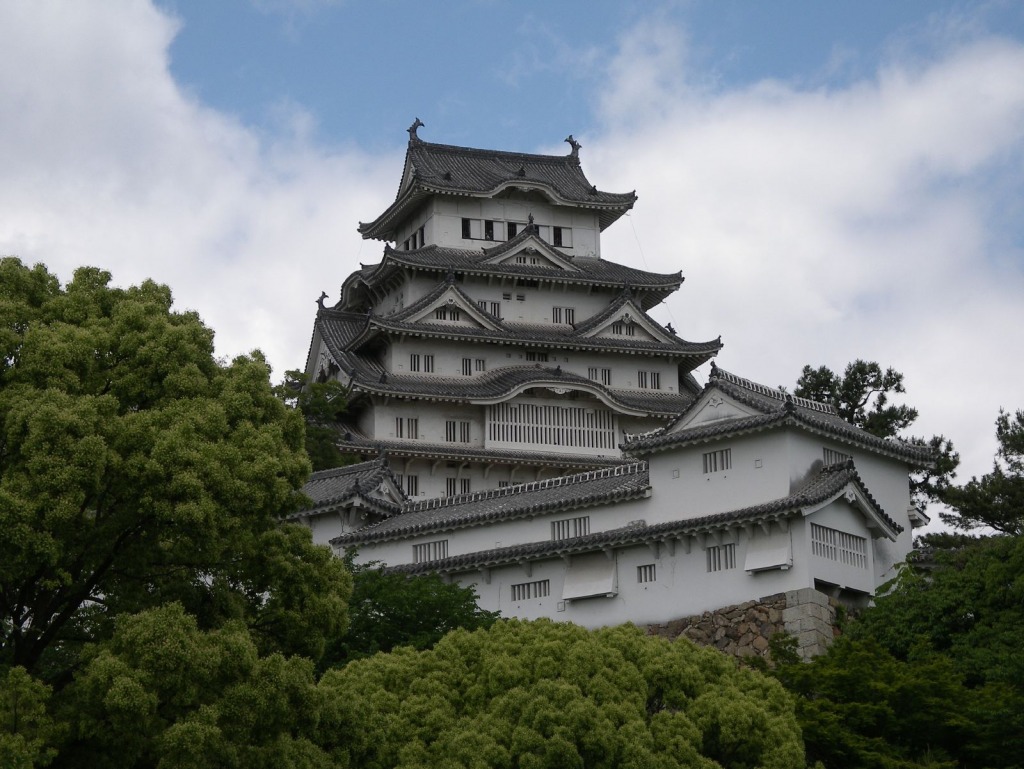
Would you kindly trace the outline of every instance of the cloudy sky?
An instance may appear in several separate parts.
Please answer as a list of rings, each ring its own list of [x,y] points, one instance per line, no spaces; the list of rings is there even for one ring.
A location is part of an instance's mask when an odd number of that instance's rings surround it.
[[[358,238],[356,224],[374,219],[395,196],[410,122],[419,116],[426,141],[520,151],[564,153],[569,132],[582,142],[583,169],[602,190],[639,192],[639,204],[604,235],[605,257],[655,271],[684,271],[684,287],[654,314],[693,341],[723,336],[720,366],[769,385],[792,385],[804,363],[840,368],[859,356],[905,372],[908,400],[922,412],[915,433],[950,435],[965,458],[961,477],[986,471],[994,449],[993,422],[999,408],[1024,409],[1024,4],[1017,2],[800,2],[589,2],[340,0],[95,0],[6,0],[0,4],[0,253],[44,263],[65,281],[83,263],[106,268],[122,286],[150,277],[171,285],[179,308],[195,309],[216,330],[218,353],[227,357],[260,347],[279,373],[303,365],[320,290],[334,298],[349,271],[379,259],[383,244]]]

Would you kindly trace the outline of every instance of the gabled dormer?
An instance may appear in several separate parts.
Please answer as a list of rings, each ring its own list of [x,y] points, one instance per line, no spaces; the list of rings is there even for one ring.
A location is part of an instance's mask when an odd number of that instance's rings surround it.
[[[434,288],[424,297],[407,308],[391,316],[391,320],[411,324],[438,326],[448,326],[466,329],[484,329],[494,332],[500,331],[502,327],[500,319],[483,309],[466,294],[454,281],[454,276],[450,273],[445,281]]]
[[[523,231],[507,242],[493,248],[485,249],[481,264],[526,268],[546,268],[564,270],[569,272],[580,273],[579,268],[574,265],[571,256],[551,245],[541,238],[538,227],[531,221]]]
[[[619,342],[625,341],[640,342],[656,342],[664,344],[675,344],[678,340],[673,334],[649,317],[627,289],[605,310],[577,326],[577,332],[580,337],[591,339],[607,339]]]

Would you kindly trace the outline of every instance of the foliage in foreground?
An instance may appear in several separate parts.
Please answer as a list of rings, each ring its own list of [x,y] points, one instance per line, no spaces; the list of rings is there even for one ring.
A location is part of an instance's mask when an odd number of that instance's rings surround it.
[[[647,636],[630,625],[591,632],[566,623],[507,621],[477,632],[455,631],[430,650],[419,652],[404,648],[353,663],[325,674],[320,685],[326,704],[321,730],[340,764],[355,767],[417,767],[428,766],[508,768],[694,767],[775,768],[803,766],[803,752],[790,698],[778,683],[754,671],[740,669],[732,659],[682,640],[673,643]]]
[[[354,563],[354,553],[344,560],[353,578],[353,590],[349,608],[350,624],[347,632],[330,644],[320,664],[321,669],[343,665],[350,661],[405,646],[420,650],[429,649],[448,633],[456,629],[472,630],[489,627],[499,618],[499,613],[482,610],[477,603],[478,597],[474,589],[443,581],[438,574],[411,576],[388,572],[378,564],[361,565]]]

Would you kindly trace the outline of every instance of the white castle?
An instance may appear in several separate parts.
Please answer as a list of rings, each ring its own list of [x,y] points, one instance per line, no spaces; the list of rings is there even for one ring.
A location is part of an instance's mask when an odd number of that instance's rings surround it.
[[[811,589],[859,603],[868,599],[911,549],[910,529],[928,520],[911,505],[907,473],[932,461],[927,449],[871,435],[841,420],[828,405],[793,397],[714,367],[703,389],[691,373],[719,353],[722,341],[687,342],[647,313],[681,286],[682,274],[655,274],[603,259],[600,234],[635,204],[636,194],[600,192],[582,173],[578,143],[569,136],[570,154],[553,157],[429,144],[418,137],[419,120],[413,125],[396,201],[376,219],[358,227],[364,237],[386,241],[381,262],[363,266],[344,281],[337,305],[319,309],[305,372],[312,379],[340,381],[350,394],[347,422],[339,430],[339,447],[369,461],[315,474],[304,490],[314,505],[297,516],[312,528],[314,539],[408,573],[437,572],[478,591],[482,607],[525,618],[550,617],[593,627],[624,622],[655,623],[781,592]]]

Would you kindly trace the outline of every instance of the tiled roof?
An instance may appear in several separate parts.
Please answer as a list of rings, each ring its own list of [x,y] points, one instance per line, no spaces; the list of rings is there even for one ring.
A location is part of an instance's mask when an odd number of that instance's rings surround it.
[[[884,528],[888,528],[886,535],[893,538],[904,529],[887,516],[867,490],[851,462],[821,468],[800,490],[789,496],[754,506],[706,516],[657,524],[648,526],[642,522],[621,528],[599,532],[567,540],[547,540],[453,556],[429,562],[391,566],[388,570],[397,573],[458,572],[541,558],[590,552],[607,548],[664,541],[677,537],[704,533],[753,522],[776,520],[797,515],[805,508],[822,504],[834,499],[852,485],[867,502],[869,509],[864,513]],[[401,518],[383,522],[379,526],[399,522]],[[345,545],[338,539],[334,543]]]
[[[429,195],[450,195],[476,197],[491,196],[507,187],[534,189],[543,192],[555,203],[594,210],[598,213],[601,229],[608,227],[636,202],[636,193],[611,193],[599,191],[585,176],[579,162],[577,144],[567,156],[551,156],[469,148],[423,142],[412,131],[408,147],[402,181],[394,203],[373,222],[359,224],[359,230],[363,237],[390,240],[394,239],[394,229]]]
[[[932,451],[928,448],[889,438],[881,438],[854,426],[839,417],[830,405],[792,396],[778,389],[759,384],[727,372],[712,363],[712,371],[704,391],[717,390],[761,413],[754,415],[714,421],[673,432],[673,426],[687,418],[687,411],[683,411],[675,421],[664,428],[647,434],[629,437],[622,445],[624,451],[637,455],[685,444],[705,442],[712,439],[762,430],[784,425],[795,425],[828,435],[837,440],[855,444],[921,466],[928,466],[935,460]]]
[[[390,540],[421,533],[485,524],[496,521],[607,504],[646,496],[650,489],[647,463],[641,462],[524,484],[451,497],[426,500],[408,504],[400,515],[361,530],[342,535],[331,541],[337,547],[352,546],[367,542]]]
[[[684,280],[680,273],[661,274],[638,269],[597,257],[561,255],[576,268],[569,270],[554,266],[493,263],[495,249],[481,250],[460,249],[430,244],[419,249],[406,251],[386,247],[381,263],[364,266],[344,280],[339,309],[362,309],[357,289],[362,285],[372,288],[385,285],[406,269],[432,272],[441,275],[452,271],[459,275],[491,277],[498,276],[522,281],[535,279],[539,283],[573,284],[618,289],[628,285],[638,291],[637,301],[647,310],[678,289]],[[510,247],[529,234],[525,232],[498,248]]]
[[[348,425],[339,425],[337,429],[338,438],[335,443],[341,451],[356,453],[376,453],[384,452],[390,457],[418,457],[458,462],[468,461],[477,462],[492,462],[505,464],[587,469],[622,465],[634,462],[620,457],[604,457],[522,450],[480,449],[453,443],[434,443],[416,440],[384,440],[368,438],[355,428]]]
[[[721,338],[704,342],[688,342],[670,332],[644,313],[644,320],[663,332],[670,341],[640,340],[628,337],[611,337],[591,338],[586,335],[597,323],[610,317],[626,303],[626,293],[598,315],[575,326],[567,324],[529,324],[506,321],[482,309],[459,286],[442,281],[419,300],[395,313],[382,316],[325,309],[318,313],[317,322],[323,336],[331,340],[329,344],[338,349],[352,349],[378,333],[389,332],[476,342],[516,342],[528,346],[582,350],[614,350],[619,352],[652,353],[688,358],[691,369],[701,365],[719,352],[722,347]],[[455,290],[466,304],[482,315],[494,328],[435,321],[431,318],[413,322],[415,317],[448,290]]]
[[[531,387],[552,388],[568,388],[589,392],[606,404],[622,412],[640,416],[666,417],[677,414],[691,404],[694,398],[693,394],[651,390],[619,390],[610,388],[573,373],[563,371],[558,367],[543,366],[539,364],[504,367],[467,377],[424,374],[389,374],[377,360],[332,348],[328,340],[332,356],[346,374],[351,377],[350,386],[359,391],[374,394],[439,401],[458,402],[495,403]]]
[[[374,508],[386,516],[400,512],[401,504],[380,497],[374,494],[386,479],[391,481],[404,503],[405,499],[386,459],[382,458],[333,469],[314,472],[301,490],[311,501],[313,505],[290,518],[306,516],[341,506],[350,502],[356,497],[360,497],[362,505]]]

